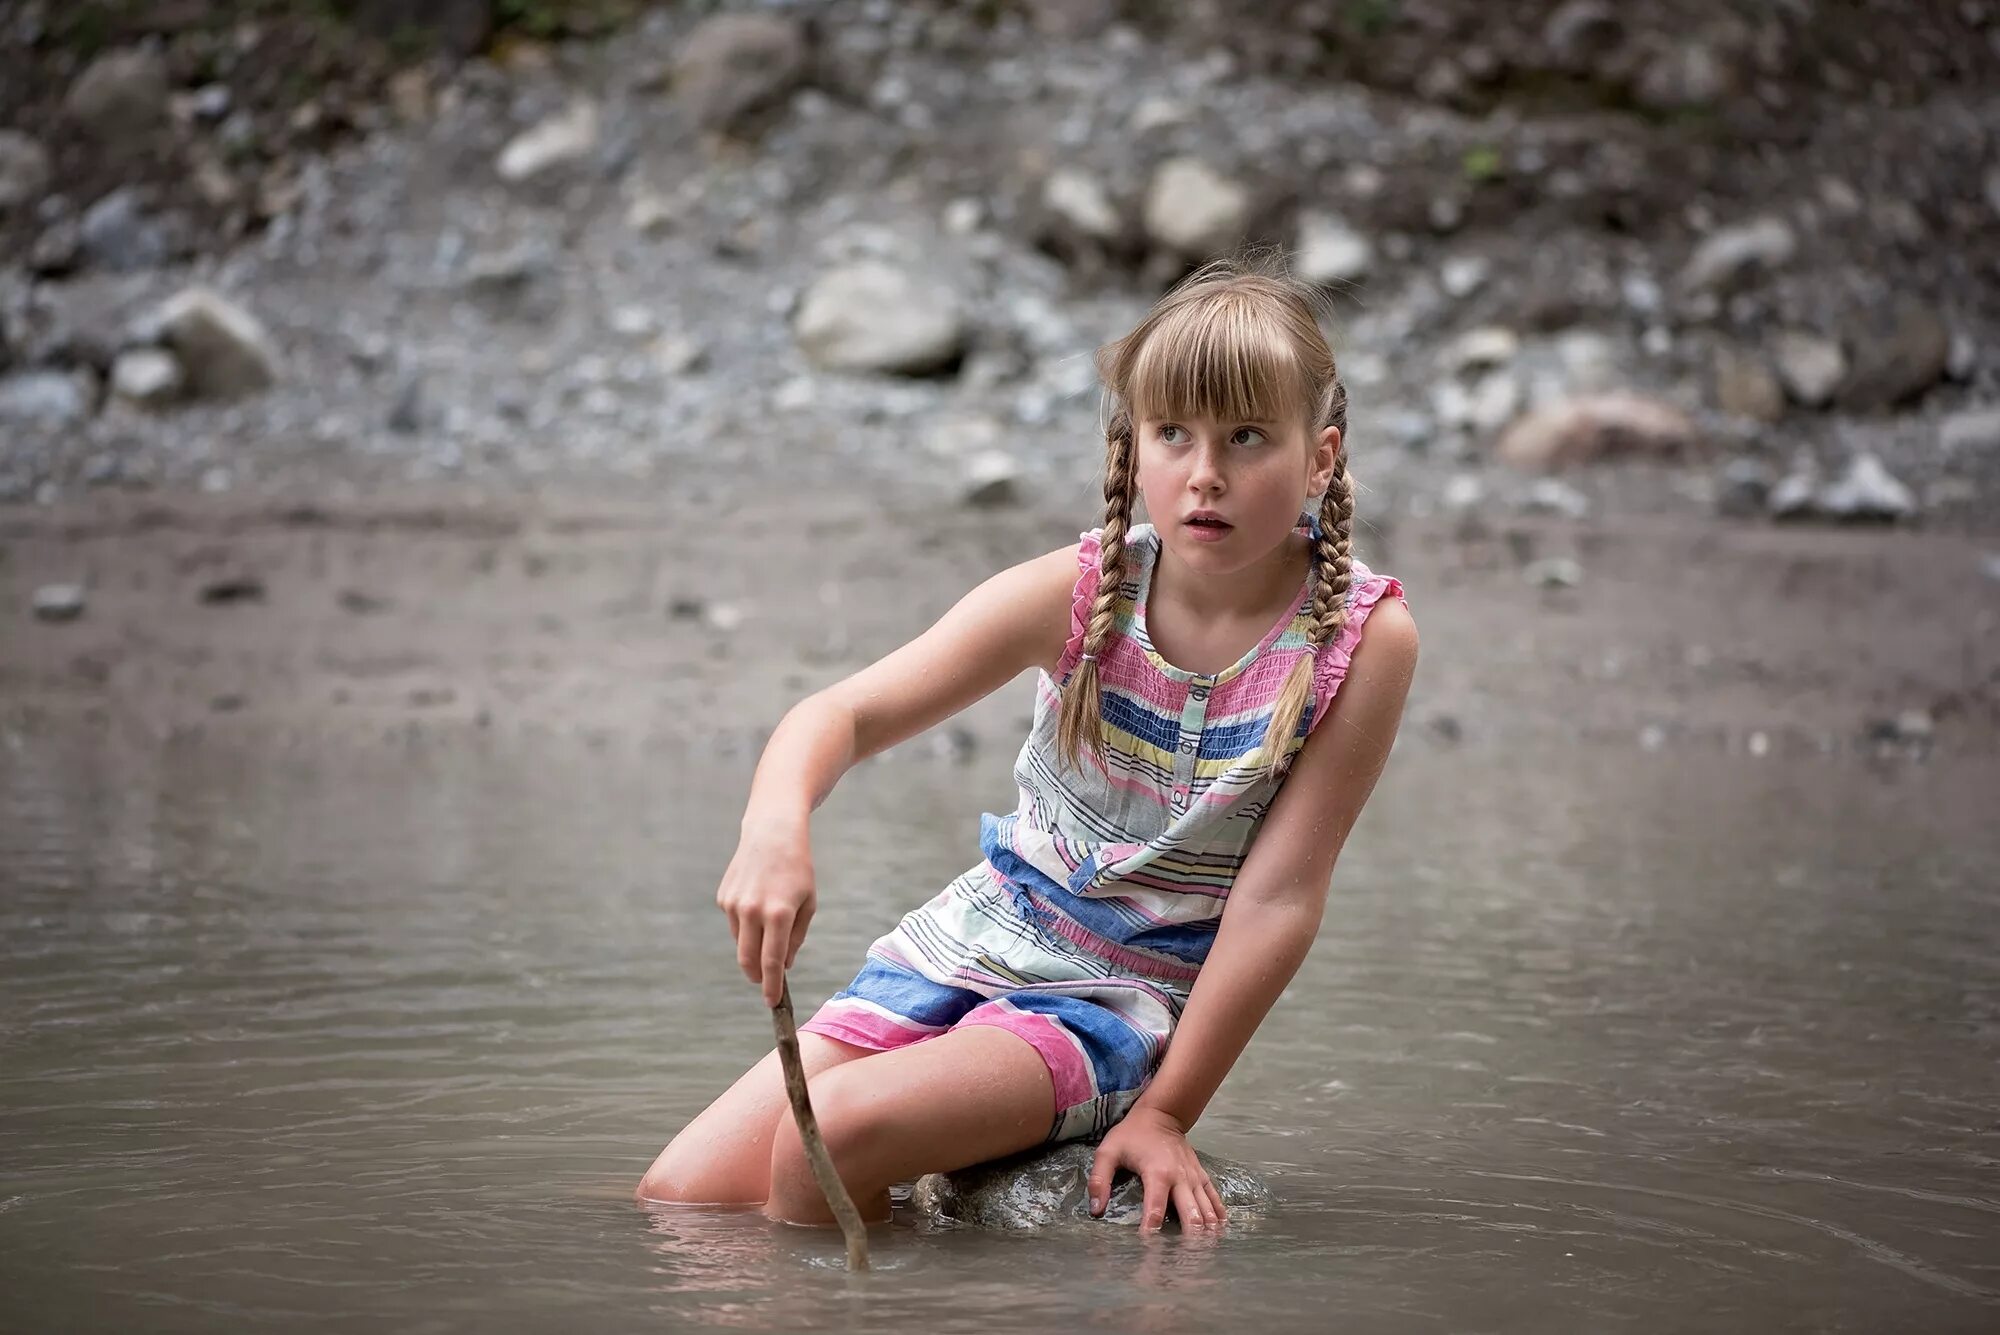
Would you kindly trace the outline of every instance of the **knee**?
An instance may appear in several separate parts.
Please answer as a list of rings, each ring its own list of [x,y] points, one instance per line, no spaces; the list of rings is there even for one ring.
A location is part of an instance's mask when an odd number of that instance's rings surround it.
[[[683,1135],[668,1144],[641,1178],[635,1190],[635,1200],[641,1203],[714,1204],[753,1203],[762,1199],[764,1183],[743,1164],[711,1145],[706,1150],[689,1143],[690,1137]]]
[[[894,1136],[894,1129],[881,1114],[881,1101],[870,1098],[851,1065],[825,1071],[811,1081],[811,1100],[816,1122],[836,1169],[852,1194],[861,1195],[883,1185],[869,1180],[873,1165],[880,1157],[879,1150]],[[787,1111],[781,1118],[774,1137],[771,1173],[773,1195],[779,1193],[782,1184],[817,1194],[817,1188],[794,1117]]]

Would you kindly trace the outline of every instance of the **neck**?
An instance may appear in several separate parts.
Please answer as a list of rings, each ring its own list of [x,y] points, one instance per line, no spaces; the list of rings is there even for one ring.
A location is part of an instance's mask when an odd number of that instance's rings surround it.
[[[1310,570],[1310,541],[1294,532],[1269,552],[1243,568],[1224,574],[1197,572],[1183,563],[1163,541],[1152,580],[1153,596],[1156,600],[1164,583],[1174,603],[1201,619],[1264,616],[1270,608],[1288,602]]]

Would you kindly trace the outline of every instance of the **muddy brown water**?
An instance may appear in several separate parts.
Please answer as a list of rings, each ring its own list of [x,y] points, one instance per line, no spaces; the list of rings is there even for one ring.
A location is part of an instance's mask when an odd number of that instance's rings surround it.
[[[1405,741],[1343,860],[1319,945],[1194,1134],[1198,1146],[1260,1167],[1279,1200],[1206,1244],[1101,1225],[1014,1236],[919,1229],[906,1210],[875,1238],[877,1272],[850,1280],[835,1236],[733,1214],[635,1207],[630,1187],[661,1144],[768,1043],[768,1018],[734,968],[712,899],[748,781],[748,757],[691,757],[664,746],[459,733],[288,739],[248,729],[148,743],[72,720],[17,726],[0,737],[0,1283],[7,1330],[929,1330],[1925,1330],[2000,1330],[2000,837],[1991,824],[1992,770],[1601,747],[1503,755]],[[868,940],[973,859],[976,813],[1005,808],[1008,755],[956,765],[915,748],[859,767],[815,820],[823,909],[793,983],[807,1008],[852,972]]]

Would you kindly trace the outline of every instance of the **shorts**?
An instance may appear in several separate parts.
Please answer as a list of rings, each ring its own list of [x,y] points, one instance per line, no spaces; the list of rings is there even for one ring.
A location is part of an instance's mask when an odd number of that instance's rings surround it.
[[[1104,962],[1008,911],[1006,896],[990,893],[991,885],[955,884],[868,948],[868,959],[852,982],[832,996],[799,1030],[882,1051],[921,1042],[967,1025],[989,1025],[1019,1035],[1041,1054],[1056,1092],[1047,1140],[1095,1139],[1119,1123],[1159,1068],[1185,999],[1170,985],[1118,973]]]

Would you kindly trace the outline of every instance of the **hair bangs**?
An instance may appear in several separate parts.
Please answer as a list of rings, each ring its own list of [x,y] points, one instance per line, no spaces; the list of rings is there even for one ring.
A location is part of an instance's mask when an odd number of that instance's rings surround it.
[[[1312,406],[1307,374],[1281,322],[1237,294],[1219,293],[1213,299],[1194,301],[1167,312],[1145,340],[1132,367],[1126,397],[1134,419],[1206,418],[1230,423],[1273,422],[1310,415]]]

